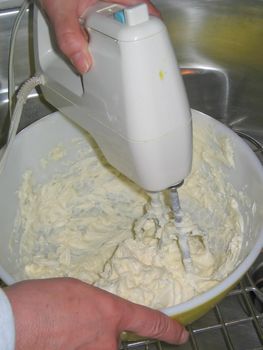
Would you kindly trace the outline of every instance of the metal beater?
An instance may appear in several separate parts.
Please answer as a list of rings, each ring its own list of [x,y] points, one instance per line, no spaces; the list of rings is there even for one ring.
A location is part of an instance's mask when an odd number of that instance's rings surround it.
[[[170,188],[170,192],[171,204],[175,222],[178,232],[177,236],[178,242],[178,244],[180,248],[183,263],[186,270],[188,272],[192,271],[192,260],[190,252],[189,242],[188,240],[189,236],[189,232],[185,232],[180,225],[182,222],[183,218],[183,214],[181,208],[179,197],[177,189],[183,184],[183,182],[178,185]]]
[[[151,201],[145,206],[145,214],[135,222],[134,230],[136,238],[140,240],[143,238],[145,228],[148,221],[153,221],[155,228],[155,238],[158,239],[158,246],[161,250],[164,240],[168,238],[167,236],[166,227],[170,222],[170,214],[172,214],[172,220],[174,220],[174,231],[172,235],[177,242],[180,250],[183,264],[186,272],[193,272],[193,267],[189,244],[189,239],[190,235],[195,235],[194,228],[187,225],[183,222],[183,212],[181,208],[178,192],[177,189],[184,183],[182,182],[179,184],[170,188],[169,189],[169,193],[172,212],[166,203],[162,199],[160,192],[150,194]]]

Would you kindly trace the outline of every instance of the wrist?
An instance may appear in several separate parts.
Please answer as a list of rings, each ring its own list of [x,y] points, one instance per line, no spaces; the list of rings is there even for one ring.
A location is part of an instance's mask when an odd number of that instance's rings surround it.
[[[46,349],[42,341],[46,339],[40,333],[40,319],[41,315],[37,315],[37,308],[31,303],[30,298],[24,298],[18,287],[16,287],[19,283],[12,286],[5,288],[4,291],[6,296],[9,301],[10,309],[12,310],[13,320],[13,327],[15,336],[14,339],[14,349],[19,350],[25,350]],[[41,329],[42,333],[45,330]]]

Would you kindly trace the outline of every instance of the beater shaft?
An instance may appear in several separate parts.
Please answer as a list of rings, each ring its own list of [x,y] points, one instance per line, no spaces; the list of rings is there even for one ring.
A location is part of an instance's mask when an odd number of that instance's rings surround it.
[[[180,203],[179,195],[177,190],[178,186],[174,186],[170,188],[170,195],[172,208],[176,225],[176,226],[178,230],[178,244],[181,251],[183,264],[187,272],[190,272],[192,269],[192,260],[191,258],[189,245],[188,238],[188,233],[185,232],[180,225],[183,219],[183,216]]]

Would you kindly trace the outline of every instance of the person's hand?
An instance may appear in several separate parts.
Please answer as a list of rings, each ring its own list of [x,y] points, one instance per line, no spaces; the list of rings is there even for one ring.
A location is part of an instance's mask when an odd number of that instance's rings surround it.
[[[54,29],[58,45],[61,51],[71,62],[80,74],[82,74],[88,71],[92,63],[92,59],[88,49],[88,40],[87,35],[81,27],[79,23],[79,18],[88,7],[96,3],[96,0],[40,0],[43,8],[47,14]],[[109,0],[107,1],[127,5],[133,5],[144,2],[148,5],[150,13],[159,17],[159,11],[151,4],[149,0]]]
[[[130,331],[142,336],[162,340],[169,343],[179,344],[187,341],[188,335],[187,331],[174,320],[158,311],[132,303],[107,292],[75,279],[69,278],[53,278],[55,279],[32,280],[17,283],[4,289],[11,304],[15,318],[16,340],[16,350],[117,350],[119,343],[119,336],[122,331]]]

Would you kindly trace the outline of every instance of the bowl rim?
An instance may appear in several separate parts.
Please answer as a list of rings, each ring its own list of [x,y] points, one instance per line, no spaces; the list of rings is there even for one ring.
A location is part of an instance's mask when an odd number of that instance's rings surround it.
[[[169,316],[175,316],[192,310],[199,307],[204,304],[207,303],[222,294],[237,283],[249,269],[256,259],[263,247],[263,227],[259,231],[259,236],[254,244],[253,248],[243,261],[238,265],[236,269],[216,285],[210,289],[184,302],[175,305],[160,309],[164,313]],[[204,113],[193,109],[191,109],[192,115],[195,118],[209,119],[213,124],[217,124],[219,128],[236,140],[236,141],[252,159],[252,161],[259,174],[262,179],[262,185],[263,183],[263,176],[262,165],[256,155],[246,143],[232,130],[221,122],[216,119],[211,117]],[[44,123],[48,120],[63,118],[67,120],[67,122],[71,123],[82,132],[82,129],[76,124],[70,120],[60,112],[58,111],[49,114],[42,118],[34,122],[22,130],[17,134],[15,142],[19,138],[30,131],[31,128],[35,128],[38,125]],[[15,283],[17,280],[13,277],[0,265],[0,275],[4,282],[9,285]]]

